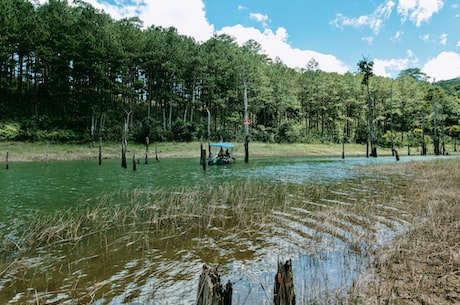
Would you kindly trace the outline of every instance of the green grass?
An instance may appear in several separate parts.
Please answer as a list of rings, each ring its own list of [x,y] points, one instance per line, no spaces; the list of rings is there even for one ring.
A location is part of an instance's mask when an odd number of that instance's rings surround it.
[[[41,142],[37,143],[15,142],[0,142],[0,162],[4,163],[7,151],[9,155],[9,162],[22,161],[72,160],[97,160],[99,151],[99,143],[87,144],[54,144]],[[339,144],[302,144],[298,143],[290,144],[279,144],[271,143],[249,142],[249,158],[265,156],[341,156],[343,147]],[[152,143],[149,148],[149,158],[155,158],[155,152],[161,160],[161,158],[199,158],[200,152],[200,142],[179,143],[169,142]],[[121,157],[121,145],[117,143],[104,143],[102,145],[102,159],[116,159]],[[144,158],[146,150],[145,145],[140,144],[128,143],[128,148],[127,157],[131,159],[134,154],[136,158]],[[345,156],[365,156],[366,150],[365,145],[351,144],[345,145]],[[234,155],[241,160],[244,156],[244,143],[235,143]],[[379,155],[387,155],[391,154],[389,149],[379,148]],[[207,143],[203,143],[203,147],[207,150]]]

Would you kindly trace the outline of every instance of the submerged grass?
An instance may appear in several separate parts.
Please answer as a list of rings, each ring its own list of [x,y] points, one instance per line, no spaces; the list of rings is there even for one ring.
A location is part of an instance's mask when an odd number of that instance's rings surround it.
[[[404,205],[416,216],[412,227],[407,233],[400,236],[393,242],[379,249],[374,263],[367,276],[356,282],[353,290],[350,294],[350,303],[359,304],[455,304],[460,302],[460,207],[459,202],[460,158],[444,160],[439,160],[431,162],[411,163],[399,165],[397,169],[414,178],[414,182],[406,186]]]

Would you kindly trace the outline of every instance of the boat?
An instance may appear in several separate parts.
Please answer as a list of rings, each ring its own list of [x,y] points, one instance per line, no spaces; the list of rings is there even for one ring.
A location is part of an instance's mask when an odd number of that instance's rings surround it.
[[[231,164],[235,162],[235,158],[233,156],[233,150],[234,146],[232,143],[226,142],[221,142],[217,143],[213,143],[209,144],[210,153],[209,156],[208,161],[208,165],[222,165]]]

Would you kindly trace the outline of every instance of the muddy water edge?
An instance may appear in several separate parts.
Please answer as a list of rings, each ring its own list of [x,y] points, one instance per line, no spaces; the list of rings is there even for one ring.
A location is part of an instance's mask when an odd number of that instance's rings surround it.
[[[10,213],[3,219],[1,230],[0,303],[19,304],[36,301],[51,304],[194,304],[198,277],[203,264],[218,264],[224,279],[234,283],[234,304],[271,304],[274,275],[278,260],[292,259],[298,304],[333,303],[345,299],[353,285],[374,263],[374,253],[408,231],[412,224],[427,221],[427,215],[421,207],[413,208],[413,203],[426,183],[428,171],[420,175],[406,169],[431,162],[422,161],[396,164],[384,159],[384,165],[366,164],[366,160],[354,160],[353,167],[334,159],[291,159],[287,160],[262,160],[257,166],[214,169],[210,174],[192,172],[195,178],[208,183],[166,185],[154,185],[134,182],[152,174],[143,172],[137,176],[117,171],[118,178],[100,173],[96,181],[112,184],[113,191],[98,192],[79,180],[85,173],[68,178],[70,190],[54,179],[55,173],[48,169],[48,181],[42,187],[54,183],[50,191],[70,193],[53,208],[46,207],[46,200],[57,201],[50,197],[28,196],[16,192],[7,205]],[[191,170],[187,168],[167,175],[173,181],[184,179],[179,172]],[[72,189],[85,189],[87,194],[72,196]],[[125,179],[132,186],[118,185],[119,179]]]

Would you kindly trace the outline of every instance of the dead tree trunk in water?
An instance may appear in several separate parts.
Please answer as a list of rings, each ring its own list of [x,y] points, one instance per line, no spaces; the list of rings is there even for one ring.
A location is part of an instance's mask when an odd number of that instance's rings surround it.
[[[206,171],[206,149],[203,148],[202,138],[201,137],[200,150],[200,164],[202,165],[203,171]]]
[[[99,148],[98,161],[99,159],[98,164],[101,165],[102,163],[102,137],[100,137],[99,140]]]
[[[127,168],[126,151],[126,142],[124,138],[125,137],[122,137],[121,144],[122,147],[121,152],[121,167],[123,168]]]
[[[7,171],[9,168],[9,159],[8,161],[9,157],[9,153],[7,151],[6,154],[6,161],[5,159],[6,167]]]
[[[145,159],[145,164],[148,164],[148,160],[149,146],[149,137],[146,137],[146,144]]]
[[[129,128],[129,123],[131,112],[130,110],[129,112],[125,110],[126,116],[122,132],[122,158],[121,165],[123,168],[127,168],[126,151],[127,153],[127,136]]]
[[[249,125],[248,108],[247,87],[245,70],[245,66],[243,64],[242,70],[242,74],[244,89],[244,129],[245,141],[244,145],[245,151],[245,155],[244,162],[248,164],[249,158]]]
[[[199,279],[198,289],[196,301],[196,305],[231,305],[232,299],[232,285],[230,281],[223,287],[220,280],[220,276],[218,273],[217,267],[211,267],[203,264],[203,269]]]
[[[278,262],[278,271],[275,277],[274,292],[274,305],[295,305],[295,296],[293,278],[292,263],[289,259],[286,263]]]

